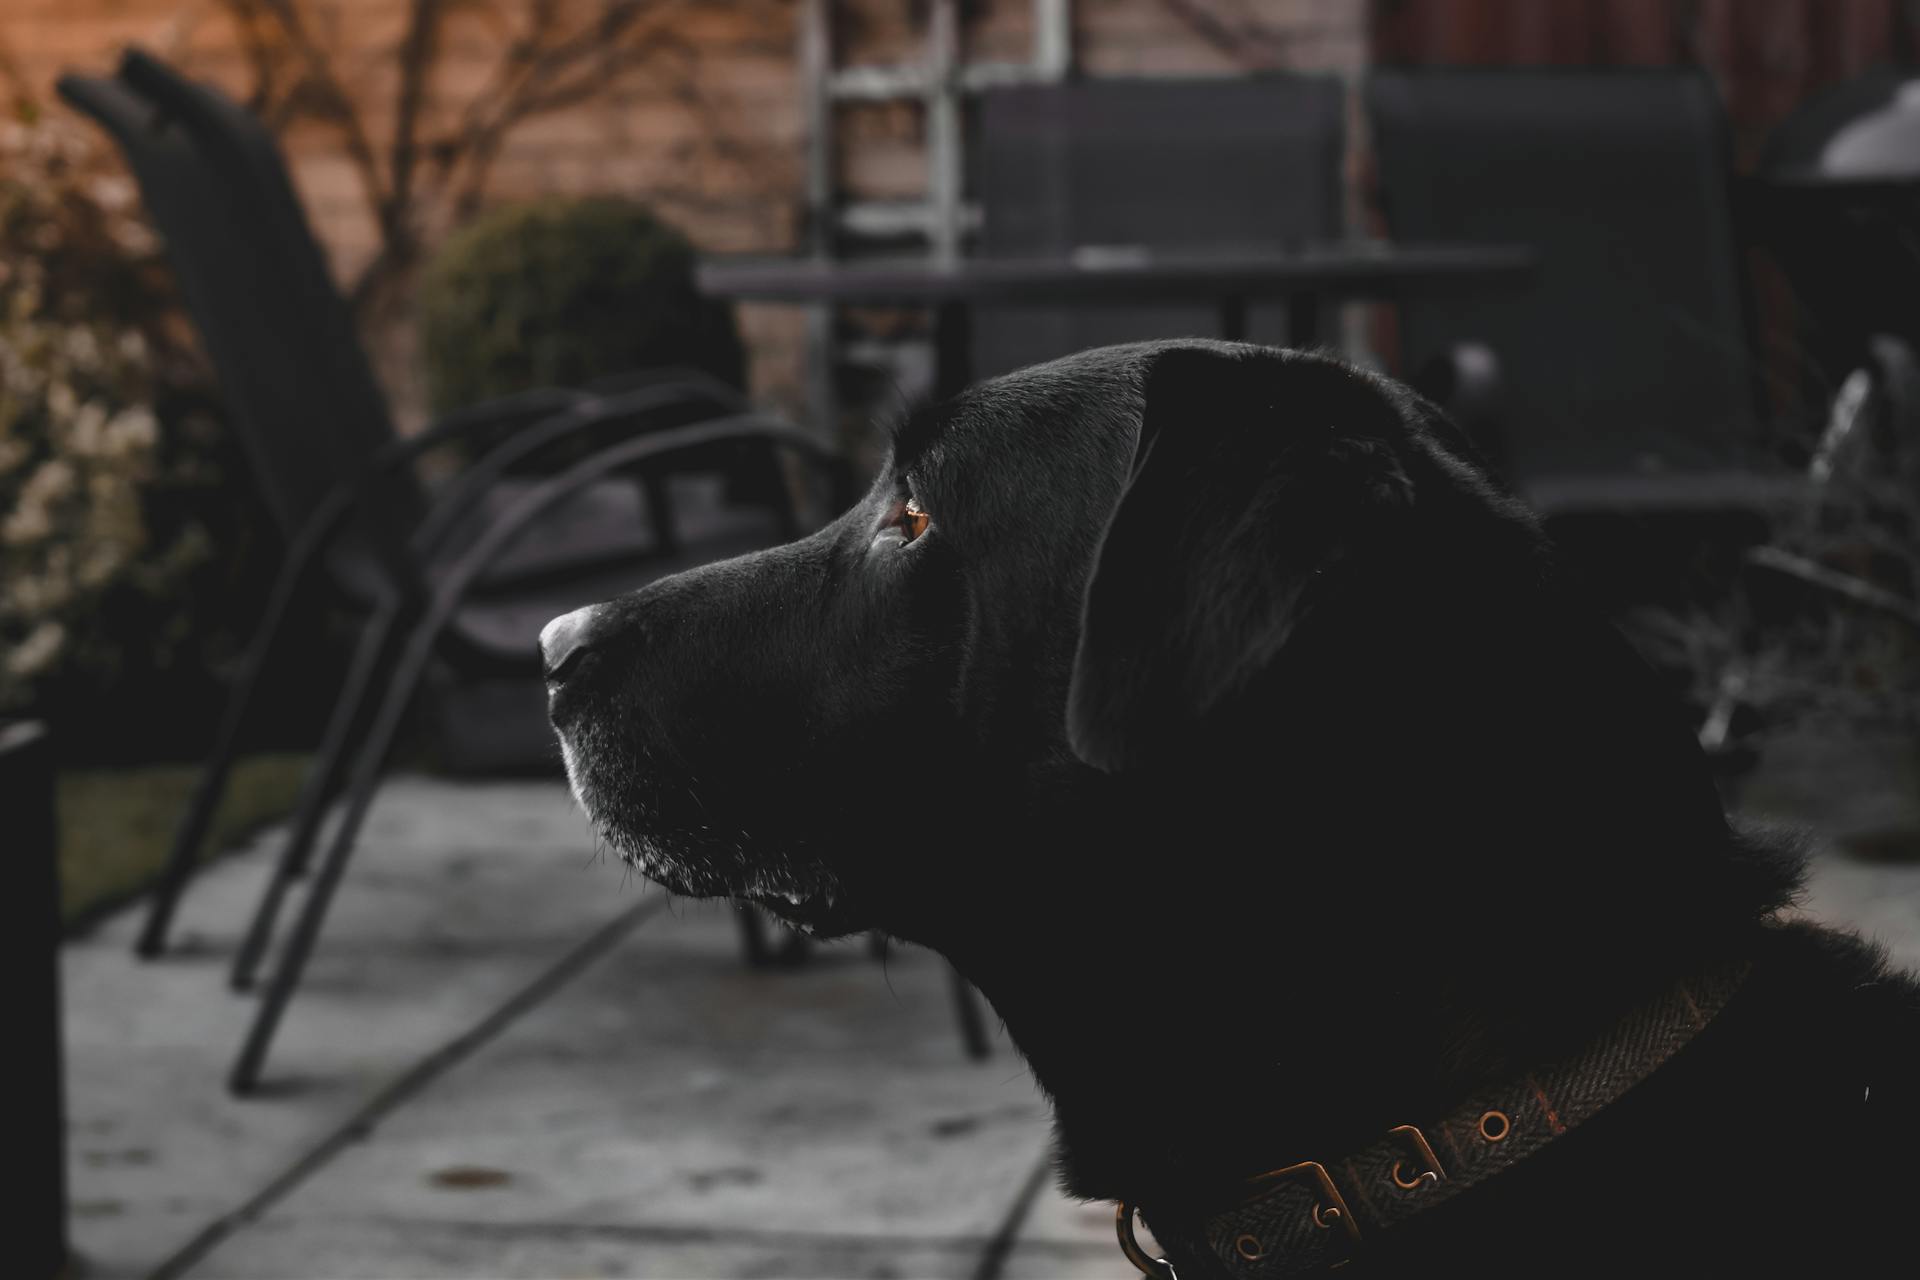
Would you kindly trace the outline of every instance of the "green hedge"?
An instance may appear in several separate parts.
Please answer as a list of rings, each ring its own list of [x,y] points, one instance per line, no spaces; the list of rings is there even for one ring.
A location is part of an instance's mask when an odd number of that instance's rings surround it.
[[[694,283],[695,252],[685,236],[634,201],[609,197],[546,199],[494,209],[457,231],[441,246],[422,275],[419,297],[421,341],[429,398],[441,413],[507,394],[544,386],[577,386],[603,376],[659,365],[686,365],[706,370],[737,386],[742,380],[742,351],[728,306],[700,297]]]

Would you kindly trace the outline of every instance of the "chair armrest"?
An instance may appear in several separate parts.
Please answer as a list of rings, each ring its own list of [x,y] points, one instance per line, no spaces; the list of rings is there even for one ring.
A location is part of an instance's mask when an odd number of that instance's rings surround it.
[[[722,412],[744,412],[749,406],[737,389],[702,371],[676,366],[633,371],[598,380],[583,388],[541,388],[504,396],[448,414],[383,448],[375,457],[374,465],[386,469],[417,458],[431,449],[493,431],[506,432],[588,402],[655,388],[676,387],[689,401],[706,401]]]
[[[517,428],[506,440],[457,477],[447,491],[434,500],[412,540],[416,548],[430,548],[463,513],[512,466],[558,438],[636,416],[636,402],[682,405],[701,402],[709,393],[705,377],[680,384],[674,371],[664,371],[643,390],[605,401],[579,390],[541,389],[501,398],[448,415],[421,431],[378,449],[354,478],[336,485],[318,502],[288,543],[286,571],[302,576],[354,512],[371,498],[388,475],[434,448],[471,436]],[[527,433],[569,413],[570,430],[551,429],[530,438]]]
[[[432,448],[481,429],[497,429],[505,423],[534,415],[549,417],[559,408],[586,398],[580,393],[542,391],[511,397],[450,416],[423,432],[398,440],[376,452],[353,478],[334,485],[320,498],[288,541],[281,576],[291,589],[302,579],[353,514],[371,499],[389,474]]]
[[[499,481],[526,459],[563,441],[617,425],[643,433],[681,425],[670,418],[694,406],[725,409],[679,382],[670,381],[610,397],[584,399],[523,427],[467,468],[435,499],[411,538],[416,554],[431,555],[463,516],[472,512]],[[749,414],[740,416],[769,425],[780,425],[771,418]]]
[[[396,439],[375,452],[368,465],[376,471],[385,472],[414,461],[430,450],[494,432],[506,433],[594,398],[587,391],[559,388],[543,388],[506,396],[452,412],[435,420],[421,430]]]
[[[715,445],[736,442],[758,442],[789,449],[816,464],[830,467],[837,460],[835,453],[797,428],[756,414],[743,414],[672,428],[616,443],[583,459],[517,496],[450,564],[435,586],[429,617],[442,621],[456,608],[476,579],[547,511],[607,476],[671,458],[677,454],[695,454]]]
[[[735,386],[703,370],[687,366],[673,365],[627,371],[595,379],[586,384],[585,390],[595,395],[610,396],[641,389],[665,381],[671,381],[708,394],[716,401],[726,403],[732,411],[747,412],[751,406],[745,395]]]

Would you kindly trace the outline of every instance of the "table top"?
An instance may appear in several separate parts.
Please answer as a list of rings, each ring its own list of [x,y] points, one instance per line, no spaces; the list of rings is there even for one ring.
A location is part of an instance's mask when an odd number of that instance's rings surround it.
[[[1852,199],[1862,196],[1908,201],[1920,193],[1920,175],[1830,175],[1809,171],[1781,171],[1751,176],[1743,186],[1765,198]]]
[[[1453,244],[1413,245],[1362,241],[1309,244],[1295,248],[1232,249],[1203,253],[1155,253],[1133,247],[1085,248],[1066,256],[1024,258],[967,258],[946,264],[927,259],[866,259],[844,262],[800,258],[707,260],[698,268],[698,286],[709,295],[746,301],[887,304],[995,303],[1036,304],[1273,298],[1295,296],[1386,298],[1523,283],[1537,264],[1537,253],[1525,245]]]

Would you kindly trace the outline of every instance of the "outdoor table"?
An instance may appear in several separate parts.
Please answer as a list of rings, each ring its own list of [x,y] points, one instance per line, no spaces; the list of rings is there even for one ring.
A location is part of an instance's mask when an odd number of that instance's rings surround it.
[[[1537,255],[1528,246],[1456,244],[1409,245],[1366,241],[1301,245],[1296,248],[1170,254],[1125,247],[1083,249],[1070,255],[1044,258],[970,258],[944,263],[928,259],[867,259],[843,262],[804,258],[712,260],[699,266],[700,290],[713,297],[752,302],[919,306],[933,309],[936,356],[935,393],[945,397],[965,386],[971,377],[969,307],[982,304],[1039,306],[1206,302],[1218,307],[1220,337],[1244,340],[1250,302],[1277,299],[1287,304],[1288,342],[1300,347],[1321,340],[1323,309],[1330,303],[1355,299],[1387,300],[1521,285],[1531,274]]]

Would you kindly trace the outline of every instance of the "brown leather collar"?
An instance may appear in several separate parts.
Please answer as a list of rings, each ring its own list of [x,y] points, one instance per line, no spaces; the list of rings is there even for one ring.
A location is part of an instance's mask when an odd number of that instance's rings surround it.
[[[1369,1239],[1505,1170],[1582,1123],[1646,1078],[1709,1024],[1743,982],[1751,966],[1744,960],[1717,965],[1636,1009],[1581,1053],[1517,1079],[1476,1093],[1445,1115],[1424,1125],[1400,1124],[1371,1145],[1340,1160],[1302,1160],[1249,1180],[1244,1200],[1200,1221],[1194,1229],[1160,1237],[1207,1271],[1239,1280],[1262,1280],[1315,1273],[1349,1262]],[[1138,1206],[1121,1203],[1117,1223],[1122,1250],[1133,1264],[1154,1280],[1176,1280],[1173,1263],[1147,1255],[1134,1239],[1133,1218]]]

